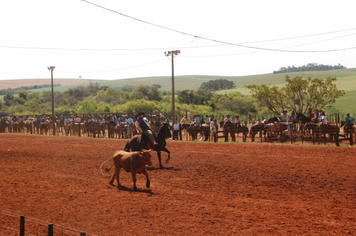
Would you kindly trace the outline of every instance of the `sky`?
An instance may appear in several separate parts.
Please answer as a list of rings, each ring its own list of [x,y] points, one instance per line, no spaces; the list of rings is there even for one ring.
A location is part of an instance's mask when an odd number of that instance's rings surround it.
[[[172,72],[171,58],[164,55],[167,51],[180,50],[180,54],[174,58],[174,75],[203,75],[238,76],[270,73],[282,67],[305,65],[309,63],[332,65],[342,64],[348,68],[356,68],[356,1],[307,0],[292,1],[286,0],[252,0],[248,1],[226,0],[217,1],[203,0],[137,0],[133,1],[121,0],[0,0],[0,80],[19,79],[34,79],[51,77],[47,66],[55,66],[54,78],[76,78],[109,80],[153,76],[170,76]]]

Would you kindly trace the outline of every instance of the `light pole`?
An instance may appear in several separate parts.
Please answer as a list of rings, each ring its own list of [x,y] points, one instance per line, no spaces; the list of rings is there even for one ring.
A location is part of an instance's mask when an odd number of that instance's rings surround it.
[[[46,67],[49,68],[47,69],[51,71],[51,82],[52,98],[52,122],[53,136],[55,136],[55,127],[54,112],[54,97],[53,82],[53,71],[55,68],[55,66]]]
[[[175,97],[174,80],[174,56],[176,56],[180,54],[180,50],[174,50],[176,51],[171,51],[165,52],[165,56],[169,57],[170,56],[171,56],[172,68],[172,125],[174,125],[175,121]]]

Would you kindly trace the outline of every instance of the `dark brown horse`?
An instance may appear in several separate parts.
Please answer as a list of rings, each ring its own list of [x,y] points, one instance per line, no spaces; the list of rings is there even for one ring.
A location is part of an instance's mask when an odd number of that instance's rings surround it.
[[[168,153],[168,157],[166,161],[167,164],[170,159],[170,153],[168,149],[166,147],[166,139],[170,138],[171,137],[171,133],[169,129],[169,125],[167,123],[163,123],[156,135],[155,140],[158,143],[153,148],[157,153],[159,161],[160,167],[161,168],[163,167],[161,163],[161,151],[164,151]],[[126,143],[124,150],[128,152],[129,152],[131,148],[131,151],[141,151],[144,149],[148,150],[152,148],[152,145],[148,137],[144,135],[139,134],[134,136]]]
[[[296,119],[294,119],[298,122],[299,121],[302,123],[300,124],[305,124],[309,122],[311,122],[311,117],[306,117],[304,114],[300,113],[296,113]]]
[[[243,141],[246,142],[247,136],[247,135],[249,132],[249,131],[248,127],[244,126],[239,126],[235,123],[234,123],[227,121],[221,121],[220,124],[220,128],[223,128],[223,130],[225,134],[225,139],[229,136],[226,133],[226,132],[231,134],[229,135],[232,137],[232,141],[234,142],[236,141],[235,134],[242,133],[243,135]],[[229,140],[224,140],[227,142]]]
[[[328,124],[322,124],[311,122],[304,124],[304,135],[305,134],[309,134],[305,132],[305,130],[310,130],[312,134],[310,134],[308,135],[313,137],[312,138],[313,143],[315,143],[316,139],[320,145],[320,141],[323,137],[324,140],[324,143],[326,143],[326,134],[329,134],[331,140],[333,136],[335,140],[337,146],[339,146],[339,136],[340,128],[335,124],[331,122],[328,122]]]

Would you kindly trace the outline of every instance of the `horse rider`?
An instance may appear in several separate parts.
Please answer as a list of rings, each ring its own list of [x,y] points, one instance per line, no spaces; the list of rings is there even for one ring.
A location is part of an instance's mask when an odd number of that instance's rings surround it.
[[[228,115],[224,118],[224,123],[228,122],[226,121],[232,122],[232,117],[231,119],[230,114],[226,114]]]
[[[197,115],[196,118],[197,119],[199,124],[203,123],[202,122],[201,117],[200,119],[200,115]]]
[[[124,122],[125,119],[124,118],[122,114],[118,120],[119,123]]]
[[[352,128],[353,124],[353,123],[355,120],[351,115],[350,117],[350,113],[347,113],[345,119],[345,123],[344,128]]]
[[[324,128],[328,127],[327,126],[327,121],[328,123],[327,119],[327,116],[326,116],[324,111],[320,111],[320,115],[318,119],[319,119],[319,121],[318,126]]]
[[[287,114],[287,110],[283,110],[283,112],[278,118],[280,123],[281,122],[287,122],[288,120],[289,115]]]
[[[165,118],[165,122],[166,124],[167,122],[168,126],[170,121],[168,116],[166,116]]]
[[[182,116],[184,117],[180,120],[180,124],[185,124],[185,123],[187,120],[186,116]]]
[[[315,109],[314,112],[314,116],[311,120],[312,122],[317,123],[318,122],[321,111],[320,110],[320,113],[318,109]]]
[[[217,121],[214,116],[215,115],[211,115],[210,122],[217,123]]]
[[[205,118],[205,122],[208,126],[210,123],[211,119],[207,114]]]
[[[155,140],[152,133],[150,126],[147,120],[143,117],[144,115],[143,111],[142,113],[141,111],[138,115],[137,119],[135,124],[137,129],[142,135],[146,135],[149,139],[152,145],[155,146],[156,144]]]
[[[236,123],[237,127],[241,127],[241,120],[239,116],[240,115],[236,115],[235,117],[236,119]]]
[[[162,117],[161,119],[160,114],[157,114],[156,116],[155,123],[159,124],[159,126],[162,122]]]
[[[75,122],[78,123],[82,122],[81,121],[81,119],[78,114],[76,118],[75,117]]]
[[[14,115],[12,119],[13,123],[17,123],[18,122],[18,118],[15,116]]]
[[[291,112],[293,113],[289,116],[288,121],[288,122],[292,122],[291,123],[290,125],[289,123],[287,129],[290,131],[294,130],[293,129],[293,124],[295,123],[296,115],[294,111]]]
[[[65,120],[64,119],[64,124],[67,125],[69,125],[71,121],[71,119],[67,116]]]
[[[314,119],[314,114],[312,108],[309,108],[308,111],[308,116],[310,119],[311,121],[313,117]]]
[[[201,122],[200,124],[200,120],[198,116],[199,115],[194,115],[193,120],[190,124],[190,128],[196,129],[194,128],[200,128]]]

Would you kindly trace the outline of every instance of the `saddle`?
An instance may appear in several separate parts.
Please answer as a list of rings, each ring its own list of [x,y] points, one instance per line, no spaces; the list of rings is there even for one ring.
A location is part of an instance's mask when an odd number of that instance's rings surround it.
[[[137,135],[137,143],[139,144],[139,148],[142,149],[142,146],[143,148],[146,144],[151,143],[147,135],[143,134],[139,135]],[[153,145],[152,143],[151,146]]]

